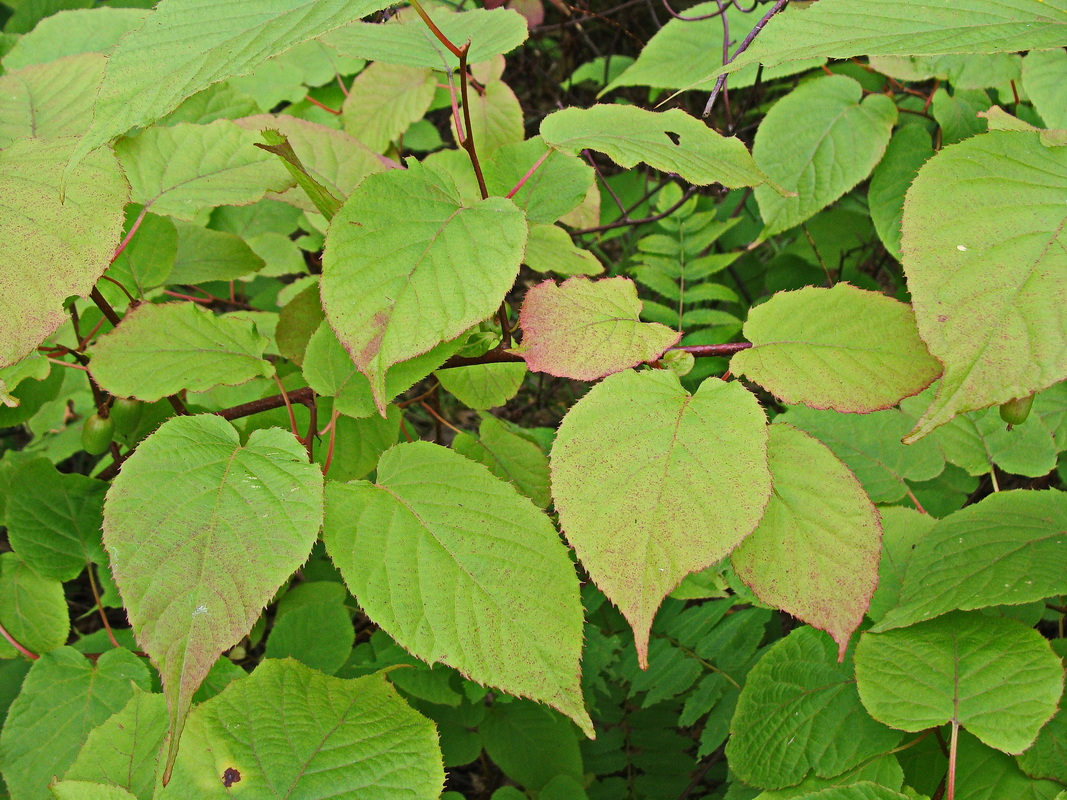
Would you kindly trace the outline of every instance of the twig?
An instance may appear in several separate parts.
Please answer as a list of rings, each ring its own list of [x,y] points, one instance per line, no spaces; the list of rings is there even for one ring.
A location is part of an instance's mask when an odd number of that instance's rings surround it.
[[[304,98],[310,103],[331,114],[340,116],[344,112],[327,106],[309,95]]]
[[[309,387],[304,387],[290,392],[285,395],[279,394],[255,400],[215,412],[216,415],[228,420],[234,420],[284,406],[287,398],[290,403],[299,403],[309,407],[314,401],[315,392]]]
[[[138,216],[132,226],[130,230],[116,249],[110,259],[113,264],[125,249],[139,228],[145,217],[149,206],[143,206]]]
[[[287,392],[275,372],[274,379],[280,390],[282,398],[288,413],[292,433],[295,437],[300,438],[297,428],[294,411]]]
[[[724,67],[731,63],[748,48],[770,19],[785,6],[788,0],[776,0],[775,4],[753,28],[741,43]],[[724,86],[729,73],[724,73],[718,77],[702,114],[704,118],[708,117],[717,96]]]
[[[120,646],[115,637],[108,621],[101,601],[101,597],[93,574],[93,563],[88,563],[87,570],[91,590],[105,630],[110,641],[114,647],[119,648]]]

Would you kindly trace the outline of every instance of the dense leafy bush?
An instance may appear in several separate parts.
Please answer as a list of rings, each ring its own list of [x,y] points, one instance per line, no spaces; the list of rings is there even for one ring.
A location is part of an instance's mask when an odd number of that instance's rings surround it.
[[[384,8],[380,0],[5,0],[0,48],[0,518],[7,532],[0,560],[0,771],[11,798],[491,798],[495,800],[1067,798],[1067,718],[1060,708],[1067,609],[1067,234],[1067,7],[1062,0],[821,0],[812,4],[710,2],[679,10],[637,3],[588,7],[535,1]]]

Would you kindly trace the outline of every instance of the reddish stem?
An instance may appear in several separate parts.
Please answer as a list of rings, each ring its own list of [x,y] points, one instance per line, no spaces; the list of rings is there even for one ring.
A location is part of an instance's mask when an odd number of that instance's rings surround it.
[[[148,207],[144,205],[130,230],[116,249],[111,259],[111,264],[118,258],[130,242],[142,223],[147,213]]]
[[[340,115],[344,112],[337,110],[327,106],[309,95],[305,99],[310,103],[333,115]]]
[[[32,660],[36,660],[40,657],[27,649],[22,645],[0,624],[0,634],[19,652],[26,657]]]

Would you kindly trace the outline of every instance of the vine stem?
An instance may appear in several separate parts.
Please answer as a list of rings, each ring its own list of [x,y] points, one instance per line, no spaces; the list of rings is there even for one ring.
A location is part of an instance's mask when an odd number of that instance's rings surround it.
[[[143,206],[138,216],[132,226],[130,230],[115,250],[111,259],[111,264],[120,256],[130,242],[142,223],[146,215],[148,208],[147,206]]]
[[[19,652],[26,657],[32,660],[36,660],[40,657],[26,648],[11,635],[1,623],[0,625],[0,634]]]
[[[959,723],[956,719],[953,719],[951,725],[951,735],[949,747],[947,782],[946,800],[954,800],[955,796],[955,785],[957,761],[957,754]]]
[[[724,67],[731,63],[748,48],[772,17],[784,8],[789,0],[776,0],[775,4],[753,28],[737,48],[731,58],[725,63]],[[710,115],[711,110],[718,95],[725,85],[729,73],[724,73],[718,77],[702,114],[703,119]]]
[[[119,648],[120,646],[114,635],[101,602],[101,598],[93,573],[93,564],[89,563],[87,569],[91,590],[101,619],[109,640],[114,647]]]

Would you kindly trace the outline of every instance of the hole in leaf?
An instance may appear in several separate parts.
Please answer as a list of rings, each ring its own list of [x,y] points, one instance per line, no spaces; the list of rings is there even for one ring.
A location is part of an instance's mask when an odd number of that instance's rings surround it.
[[[665,131],[665,135],[670,139],[673,144],[677,146],[680,145],[680,136],[676,133],[669,131]]]
[[[228,788],[240,781],[242,777],[240,772],[235,768],[229,767],[224,772],[221,779],[224,787]]]

